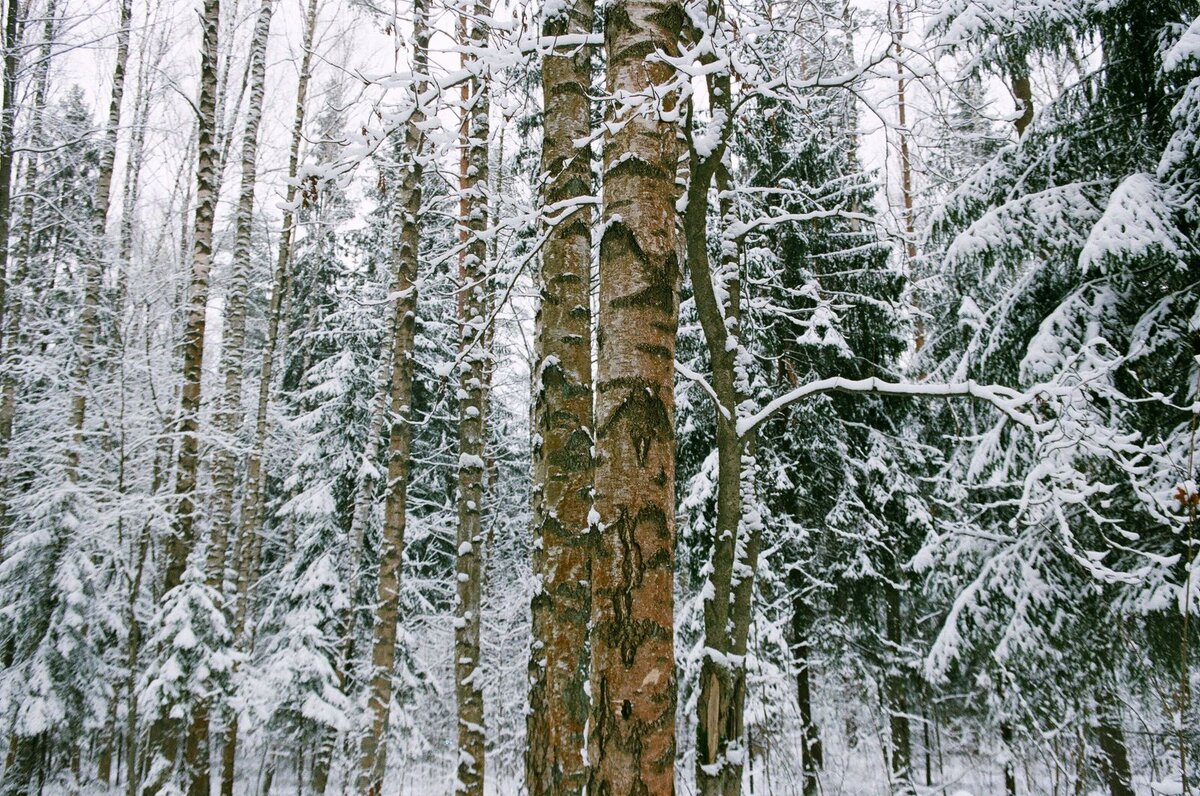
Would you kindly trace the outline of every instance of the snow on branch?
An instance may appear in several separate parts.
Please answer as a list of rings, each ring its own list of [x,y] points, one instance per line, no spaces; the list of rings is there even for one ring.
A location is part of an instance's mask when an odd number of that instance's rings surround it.
[[[971,397],[990,403],[1013,421],[1033,431],[1044,431],[1049,429],[1051,423],[1040,421],[1032,414],[1021,409],[1035,399],[1033,394],[1020,392],[1000,385],[983,385],[970,380],[952,383],[913,383],[891,382],[873,378],[855,380],[838,377],[832,377],[807,383],[773,400],[757,412],[738,421],[738,434],[745,437],[777,412],[801,400],[820,393],[836,392],[919,397]]]

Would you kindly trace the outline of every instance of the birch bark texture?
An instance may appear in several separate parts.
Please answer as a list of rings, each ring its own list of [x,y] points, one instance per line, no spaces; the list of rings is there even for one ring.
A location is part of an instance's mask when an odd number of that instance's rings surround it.
[[[236,455],[232,445],[244,418],[242,399],[246,326],[246,311],[252,252],[252,228],[255,192],[257,184],[257,158],[266,74],[266,48],[275,4],[274,0],[262,0],[258,10],[251,42],[247,72],[249,95],[242,136],[240,183],[235,218],[235,236],[230,276],[225,298],[221,356],[223,391],[216,419],[221,442],[216,451],[213,466],[214,497],[211,536],[208,549],[207,574],[209,586],[223,591],[229,538],[231,533],[236,473]]]
[[[111,190],[127,68],[132,10],[132,0],[120,0],[116,55],[107,121],[104,133],[97,176],[93,216],[93,256],[86,265],[83,301],[81,310],[71,409],[72,442],[67,449],[67,477],[73,482],[77,479],[86,417],[87,393],[99,322],[103,269],[110,256],[106,233],[111,199]]]
[[[395,306],[392,325],[391,390],[388,405],[389,436],[384,518],[371,663],[370,700],[371,726],[361,745],[359,791],[375,796],[381,792],[385,774],[400,595],[401,568],[407,517],[407,491],[411,468],[412,412],[420,235],[419,218],[422,193],[425,112],[422,103],[428,67],[428,10],[426,0],[413,0],[413,72],[419,76],[412,88],[412,109],[405,125],[395,209],[398,232],[393,248]]]
[[[663,795],[674,793],[676,683],[673,642],[673,597],[675,514],[674,360],[678,315],[680,264],[676,231],[676,176],[678,151],[674,96],[668,86],[676,72],[659,54],[676,56],[684,12],[676,0],[619,0],[607,8],[605,42],[607,53],[606,88],[614,99],[604,143],[602,221],[599,268],[596,473],[595,507],[600,523],[592,566],[592,700],[589,793]]]
[[[186,301],[183,340],[182,382],[178,420],[179,450],[176,467],[175,504],[171,533],[167,537],[163,595],[180,585],[196,542],[195,522],[197,474],[199,462],[199,420],[209,279],[213,253],[213,231],[219,184],[218,151],[216,143],[220,0],[204,0],[201,15],[201,43],[199,93],[197,105],[197,140],[196,201],[189,287]],[[162,718],[152,735],[151,743],[162,751],[170,768],[174,770],[183,752],[184,778],[189,796],[209,796],[209,754],[207,705],[201,702],[187,721],[187,738],[183,751],[177,742],[177,718]],[[163,709],[163,717],[171,717],[171,705]]]
[[[489,76],[486,62],[479,57],[488,44],[490,9],[487,0],[476,0],[473,6],[465,4],[460,10],[459,33],[464,48],[463,67],[473,75],[464,85],[460,141],[460,242],[458,311],[460,340],[458,362],[458,464],[456,585],[454,661],[458,732],[457,789],[468,796],[482,796],[484,787],[485,749],[483,687],[480,677],[480,620],[484,535],[482,517],[484,498],[487,400],[490,365],[488,322],[491,280],[486,235],[488,222],[489,114]]]
[[[197,136],[196,207],[194,220],[190,281],[186,303],[183,342],[182,386],[177,430],[180,438],[177,463],[176,500],[172,532],[168,540],[164,593],[179,585],[189,556],[195,545],[195,522],[197,473],[199,461],[199,442],[198,431],[209,281],[213,252],[213,234],[219,176],[216,137],[217,67],[219,51],[220,0],[204,0],[201,21],[202,42],[201,47],[199,97],[197,104]]]
[[[542,64],[544,127],[542,150],[542,204],[549,228],[542,253],[538,284],[540,301],[536,324],[536,350],[533,419],[533,565],[540,586],[532,601],[533,647],[530,660],[530,709],[527,720],[526,781],[529,796],[580,795],[586,786],[585,729],[590,708],[587,684],[589,665],[587,640],[591,606],[590,565],[593,462],[592,318],[590,305],[593,213],[590,201],[593,189],[590,137],[592,54],[590,46],[557,45],[557,37],[590,34],[593,24],[593,0],[577,0],[544,19],[542,33],[551,42]]]

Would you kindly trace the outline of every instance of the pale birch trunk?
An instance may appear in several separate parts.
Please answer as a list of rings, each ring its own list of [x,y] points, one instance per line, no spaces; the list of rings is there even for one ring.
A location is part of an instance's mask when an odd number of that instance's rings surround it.
[[[603,234],[600,242],[595,497],[600,526],[592,564],[592,616],[591,719],[589,793],[643,793],[667,796],[674,792],[676,678],[673,641],[675,506],[674,358],[678,315],[680,268],[676,231],[677,123],[661,119],[658,104],[674,109],[672,96],[660,97],[658,89],[676,76],[669,64],[647,57],[659,51],[676,56],[684,9],[674,0],[619,0],[606,8],[607,92],[627,98],[610,113],[610,130],[604,143]]]
[[[71,403],[72,440],[67,450],[67,476],[70,481],[77,480],[79,461],[83,445],[83,432],[86,415],[89,379],[98,329],[102,280],[109,251],[106,235],[111,198],[112,179],[115,162],[128,55],[132,9],[132,0],[121,0],[116,56],[107,122],[102,143],[94,203],[92,255],[86,265],[83,300],[80,319]]]
[[[11,194],[14,154],[17,75],[19,60],[20,0],[8,0],[5,18],[3,40],[3,97],[0,103],[0,370],[4,375],[0,377],[0,551],[3,551],[8,524],[9,462],[9,447],[12,435],[13,409],[8,398],[8,384],[12,379],[7,366],[15,341],[8,332],[9,320],[7,306],[11,299],[11,285],[16,282],[15,275],[10,273],[9,254],[9,241],[11,225]]]
[[[586,686],[588,676],[587,625],[590,615],[590,519],[593,481],[592,340],[590,301],[592,208],[588,200],[593,191],[590,144],[591,47],[555,45],[553,37],[591,33],[594,9],[591,0],[577,0],[543,22],[543,34],[556,49],[547,53],[542,63],[544,122],[542,166],[545,181],[542,192],[543,211],[550,227],[543,249],[538,285],[541,300],[537,317],[533,425],[533,563],[541,587],[532,600],[533,640],[529,669],[530,686],[526,752],[526,784],[530,796],[580,795],[586,786],[585,729],[590,707]]]
[[[266,72],[266,48],[275,0],[263,0],[259,8],[250,48],[248,69],[249,99],[243,130],[240,181],[235,222],[235,238],[230,278],[225,299],[222,341],[222,362],[223,392],[215,423],[223,441],[217,448],[213,469],[214,498],[211,536],[208,549],[207,574],[209,585],[218,590],[223,590],[229,536],[231,531],[235,483],[236,454],[232,446],[243,419],[242,397],[246,322],[246,304],[251,257],[254,194],[257,183],[257,154]]]
[[[268,309],[266,342],[263,348],[255,413],[254,437],[247,459],[244,493],[233,556],[234,574],[233,592],[228,599],[232,604],[232,630],[236,646],[247,652],[253,644],[247,633],[260,561],[266,481],[266,474],[263,464],[268,433],[268,422],[274,366],[280,338],[287,333],[283,323],[283,308],[288,289],[291,252],[295,229],[296,182],[305,123],[307,94],[312,72],[312,54],[319,0],[307,0],[303,45],[290,147],[288,179],[280,237]],[[231,796],[236,769],[238,730],[237,720],[232,718],[226,726],[222,752],[222,796]]]
[[[199,463],[199,423],[209,277],[213,253],[213,230],[219,180],[216,142],[217,65],[219,49],[220,0],[204,0],[201,18],[201,46],[197,133],[196,208],[193,226],[190,283],[187,299],[183,343],[182,383],[177,431],[180,437],[176,471],[176,502],[172,531],[167,540],[164,594],[179,585],[196,541],[195,525],[197,472]],[[190,717],[182,757],[189,796],[209,796],[208,727],[207,706],[201,702]],[[171,768],[175,767],[181,756],[177,740],[180,721],[164,718],[155,739]]]
[[[420,236],[419,219],[422,191],[425,110],[423,105],[429,36],[426,0],[413,0],[413,73],[418,75],[411,92],[412,108],[405,127],[395,211],[398,234],[393,246],[395,308],[392,325],[390,396],[388,402],[389,436],[385,501],[375,619],[372,636],[370,694],[370,726],[360,746],[359,769],[359,792],[379,796],[386,773],[388,732],[390,722],[403,551],[407,518],[407,494],[411,463],[411,413],[412,409]],[[355,512],[355,544],[361,548],[361,535],[366,525],[367,495],[363,492]],[[357,560],[348,562],[357,568]]]
[[[9,363],[16,349],[21,311],[18,296],[24,277],[10,260],[9,254],[12,213],[12,189],[15,141],[16,101],[22,21],[19,0],[8,0],[4,26],[3,99],[0,105],[0,550],[2,552],[10,520],[8,516],[11,481],[9,454],[15,416],[15,378]]]
[[[460,331],[458,386],[458,506],[454,658],[458,735],[457,790],[469,796],[482,796],[484,788],[485,754],[483,690],[480,678],[480,614],[484,544],[482,517],[485,475],[485,449],[489,358],[487,324],[490,304],[490,270],[484,234],[488,224],[489,122],[489,71],[477,54],[487,46],[489,9],[487,0],[476,0],[473,8],[466,5],[459,10],[459,41],[471,50],[463,55],[463,65],[473,76],[464,84],[460,142],[460,239],[458,315]]]

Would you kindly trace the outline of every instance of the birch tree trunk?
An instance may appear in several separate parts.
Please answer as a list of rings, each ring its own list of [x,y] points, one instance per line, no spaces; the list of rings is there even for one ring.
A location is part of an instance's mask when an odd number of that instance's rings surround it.
[[[254,439],[247,459],[244,494],[233,557],[235,571],[233,591],[231,595],[233,621],[232,630],[236,646],[243,650],[248,650],[247,626],[253,597],[253,586],[258,577],[266,475],[263,465],[268,430],[268,418],[275,360],[281,336],[287,333],[282,324],[283,308],[288,289],[288,277],[295,222],[293,206],[296,199],[300,152],[305,124],[307,91],[311,76],[312,54],[319,0],[308,0],[305,17],[301,62],[290,148],[288,177],[280,237],[268,309],[266,342],[263,348],[255,413]],[[231,720],[226,727],[222,753],[222,796],[232,796],[232,787],[235,780],[238,734],[237,720]]]
[[[183,386],[181,391],[178,430],[180,441],[177,463],[176,488],[177,503],[172,532],[168,541],[164,591],[168,591],[179,584],[189,556],[195,545],[195,492],[199,459],[198,427],[207,300],[213,249],[213,228],[217,199],[217,155],[214,139],[220,0],[204,0],[201,22],[202,32],[197,151],[196,198],[190,278],[183,341]]]
[[[479,678],[483,535],[481,522],[484,492],[488,362],[489,266],[485,233],[488,221],[489,88],[487,67],[477,55],[488,43],[490,11],[487,0],[476,0],[473,8],[466,5],[460,10],[459,35],[464,47],[463,66],[473,74],[464,86],[460,143],[460,252],[458,309],[460,330],[458,412],[458,442],[459,446],[455,624],[455,685],[458,725],[457,789],[468,796],[482,796],[484,787],[485,748],[482,682]]]
[[[101,148],[93,215],[93,255],[86,264],[83,302],[81,313],[71,404],[72,441],[67,450],[67,478],[73,482],[77,479],[79,459],[83,444],[83,430],[86,417],[87,393],[99,322],[100,296],[104,266],[108,259],[109,248],[105,239],[111,198],[111,190],[128,57],[132,0],[120,0],[119,25],[117,33],[117,47],[107,123]]]
[[[178,586],[195,545],[195,508],[199,447],[198,431],[209,277],[213,252],[213,231],[219,176],[217,166],[218,154],[215,141],[216,123],[217,66],[219,47],[220,0],[204,0],[201,21],[202,42],[201,47],[197,135],[196,206],[194,222],[190,280],[183,338],[182,386],[177,430],[180,438],[176,472],[176,500],[172,531],[167,540],[164,593]],[[183,758],[189,796],[209,796],[208,753],[208,723],[205,706],[201,703],[191,717]],[[173,768],[179,755],[178,744],[165,736],[173,734],[175,721],[167,721],[160,734],[164,755]]]
[[[257,150],[263,102],[266,68],[266,46],[274,8],[274,0],[261,0],[251,43],[248,68],[249,98],[243,131],[240,181],[235,222],[235,237],[230,280],[226,293],[222,340],[223,393],[216,425],[223,442],[217,448],[213,469],[214,499],[211,536],[208,549],[207,574],[209,586],[222,591],[225,578],[226,556],[231,529],[235,481],[235,453],[231,446],[243,421],[242,398],[246,320],[246,304],[251,257],[254,194],[257,182]]]
[[[0,101],[0,367],[5,375],[0,378],[0,444],[0,551],[3,550],[8,523],[9,466],[8,461],[13,422],[12,409],[7,398],[7,386],[11,378],[7,364],[15,342],[7,331],[9,324],[6,307],[10,299],[10,284],[15,281],[9,265],[9,241],[11,225],[11,192],[14,155],[17,72],[19,65],[18,51],[20,24],[20,0],[8,0],[5,18],[3,40],[3,97]]]
[[[413,73],[419,76],[412,87],[412,108],[404,129],[401,170],[395,203],[398,234],[393,247],[395,308],[392,326],[391,381],[386,493],[371,663],[370,702],[371,725],[360,748],[359,792],[377,796],[381,793],[386,770],[388,733],[394,671],[402,559],[407,517],[407,491],[411,465],[411,428],[420,234],[419,221],[424,154],[424,135],[422,128],[426,118],[422,97],[428,65],[427,55],[429,38],[427,0],[413,0]],[[365,517],[356,516],[359,534],[365,526]]]
[[[543,246],[539,287],[541,301],[537,318],[533,428],[533,464],[534,572],[541,584],[532,601],[533,643],[529,669],[530,690],[527,722],[526,783],[530,796],[580,795],[586,786],[585,729],[590,707],[586,686],[588,677],[587,626],[590,616],[590,519],[593,486],[592,337],[590,302],[592,209],[587,200],[593,192],[590,144],[591,47],[556,45],[552,37],[591,33],[594,10],[592,0],[577,0],[543,22],[543,33],[557,49],[547,53],[542,63],[544,122],[542,158],[544,211],[553,225]]]
[[[900,0],[896,0],[890,9],[894,13],[893,48],[896,60],[897,79],[896,84],[897,113],[901,178],[901,197],[903,209],[904,257],[906,268],[910,269],[918,254],[916,239],[912,158],[910,150],[910,134],[907,122],[907,81],[902,60],[903,50],[900,39],[906,30],[903,8]],[[914,316],[914,350],[919,353],[924,346],[926,338],[925,318],[920,306],[916,304]],[[848,30],[847,35],[852,35],[852,31]]]
[[[19,312],[10,307],[22,280],[9,262],[9,251],[12,211],[11,193],[12,189],[15,141],[17,74],[20,63],[18,48],[21,37],[20,0],[8,0],[4,24],[3,97],[0,107],[0,552],[2,552],[10,520],[8,516],[11,483],[9,451],[13,430],[15,403],[15,381],[8,363],[14,353],[17,335],[12,329]]]
[[[589,793],[670,795],[674,792],[676,686],[673,641],[673,596],[675,517],[674,403],[673,386],[680,267],[676,236],[677,124],[661,118],[659,103],[673,111],[672,96],[658,97],[659,89],[675,76],[672,67],[653,56],[657,51],[677,56],[683,9],[676,0],[617,0],[606,11],[607,92],[624,98],[612,113],[604,147],[603,232],[600,244],[595,500],[600,526],[592,564],[592,699]]]
[[[0,103],[0,336],[5,327],[5,311],[9,278],[8,271],[8,248],[11,223],[11,190],[14,155],[17,72],[19,65],[18,49],[20,28],[20,0],[8,0],[5,18],[3,41],[4,52],[3,61],[2,99]],[[4,351],[5,339],[0,337],[0,351]],[[5,443],[7,438],[0,438],[0,443]]]

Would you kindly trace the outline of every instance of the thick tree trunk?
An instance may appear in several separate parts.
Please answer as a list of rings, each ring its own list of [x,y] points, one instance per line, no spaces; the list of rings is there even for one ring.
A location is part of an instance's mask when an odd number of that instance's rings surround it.
[[[393,244],[394,285],[391,292],[396,296],[392,329],[390,396],[388,404],[389,436],[384,516],[371,661],[370,700],[371,724],[360,748],[358,792],[375,796],[381,793],[385,777],[400,594],[401,572],[407,517],[407,492],[411,466],[411,428],[420,236],[419,217],[421,203],[424,148],[423,124],[426,118],[421,97],[425,83],[429,37],[427,0],[413,0],[413,72],[420,76],[414,83],[411,96],[413,104],[404,131],[399,184],[394,204],[398,235]],[[321,773],[313,778],[325,780],[329,758],[324,749],[318,751]],[[365,526],[365,515],[357,518],[359,535]]]
[[[673,110],[672,97],[659,98],[654,90],[675,76],[670,64],[646,57],[657,50],[676,56],[684,10],[676,0],[618,0],[606,9],[607,92],[627,97],[613,112],[604,146],[603,236],[600,243],[595,506],[600,525],[593,560],[590,772],[588,793],[670,795],[674,790],[676,684],[673,641],[675,506],[674,364],[680,272],[676,233],[677,124],[660,116],[658,102]]]
[[[812,613],[803,593],[803,576],[795,570],[789,580],[792,591],[792,650],[796,668],[797,704],[801,722],[802,764],[802,791],[805,796],[816,796],[819,792],[819,775],[823,765],[823,753],[818,726],[814,719],[811,692],[810,651],[808,636],[811,631]]]
[[[473,77],[464,85],[460,145],[460,208],[459,231],[462,247],[459,262],[459,361],[458,442],[459,446],[455,624],[455,684],[458,726],[457,789],[468,796],[482,796],[484,787],[485,752],[483,690],[480,675],[480,617],[484,536],[482,527],[489,358],[487,327],[490,304],[490,273],[485,232],[488,224],[489,82],[486,65],[475,54],[487,46],[489,9],[487,0],[476,0],[473,9],[466,6],[460,11],[459,32],[461,42],[471,50],[463,55],[463,67],[473,71]]]
[[[527,718],[526,783],[530,796],[572,796],[583,792],[588,778],[583,753],[589,711],[587,625],[590,618],[590,562],[593,465],[590,290],[592,209],[585,200],[593,191],[589,137],[592,48],[574,46],[547,53],[542,64],[544,111],[542,165],[545,181],[541,200],[552,227],[543,248],[539,285],[541,301],[537,321],[533,464],[534,569],[541,586],[532,603],[534,645],[530,658],[530,711]],[[594,9],[592,0],[577,0],[543,22],[544,37],[591,33]]]
[[[1125,739],[1119,716],[1114,710],[1109,709],[1100,719],[1097,729],[1098,740],[1101,752],[1101,772],[1110,796],[1134,796],[1135,792],[1132,786],[1132,776]],[[1114,701],[1110,696],[1109,703]]]
[[[83,300],[81,311],[71,404],[72,441],[67,450],[67,476],[72,481],[76,480],[83,443],[83,430],[86,417],[87,392],[99,321],[101,284],[109,250],[106,234],[119,129],[129,47],[132,0],[121,0],[116,55],[107,124],[101,149],[93,214],[93,255],[86,264]]]

